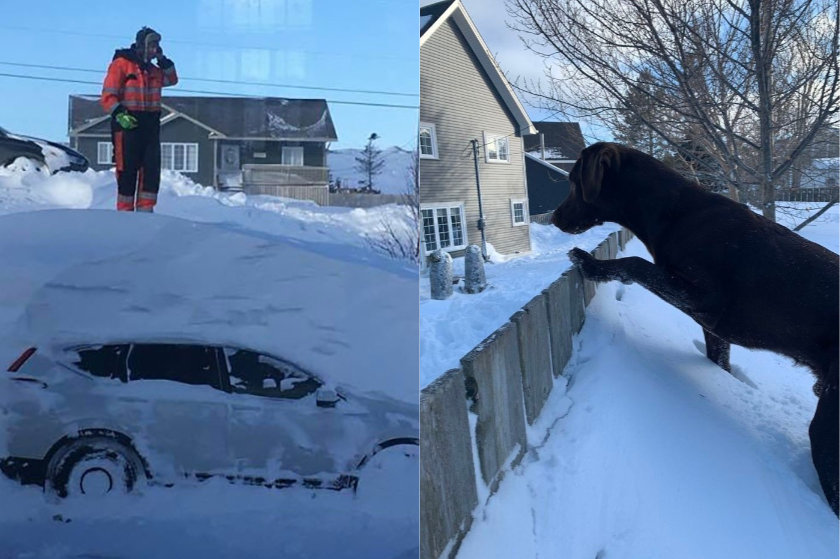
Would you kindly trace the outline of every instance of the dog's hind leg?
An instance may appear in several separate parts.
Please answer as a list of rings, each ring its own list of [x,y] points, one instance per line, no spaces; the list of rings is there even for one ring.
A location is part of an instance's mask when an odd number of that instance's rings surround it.
[[[707,358],[725,370],[731,373],[730,358],[730,343],[720,338],[705,328],[703,330],[705,341]]]
[[[825,386],[819,398],[815,414],[809,428],[809,433],[812,452],[812,459],[819,477],[820,483],[827,500],[834,513],[838,515],[838,452],[840,452],[838,440],[838,390],[836,386]]]

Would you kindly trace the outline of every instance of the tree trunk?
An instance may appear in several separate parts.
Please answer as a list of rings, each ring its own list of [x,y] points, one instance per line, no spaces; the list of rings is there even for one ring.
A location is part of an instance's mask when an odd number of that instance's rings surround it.
[[[772,2],[767,0],[750,0],[751,9],[750,18],[750,27],[751,47],[755,61],[758,90],[760,157],[759,188],[762,204],[762,215],[768,219],[775,221],[775,194],[772,181],[773,163],[772,107],[771,103],[772,77],[771,61],[768,55],[769,46]]]

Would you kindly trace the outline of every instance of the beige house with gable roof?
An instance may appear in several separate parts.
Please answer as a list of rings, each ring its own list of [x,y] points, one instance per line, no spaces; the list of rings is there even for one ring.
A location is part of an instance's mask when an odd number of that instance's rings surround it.
[[[484,216],[486,241],[502,254],[530,252],[528,197],[525,173],[523,135],[536,133],[530,119],[492,57],[460,0],[445,0],[421,8],[420,13],[420,198],[422,225],[422,243],[426,255],[440,247],[459,257],[468,244],[481,245],[481,233],[479,229],[479,200],[472,140],[477,140],[478,177],[480,181],[480,201]]]

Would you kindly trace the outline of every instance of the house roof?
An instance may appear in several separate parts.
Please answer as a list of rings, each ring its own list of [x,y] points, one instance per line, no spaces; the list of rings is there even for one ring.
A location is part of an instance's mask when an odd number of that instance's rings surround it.
[[[568,177],[570,173],[569,172],[543,160],[539,157],[531,153],[525,152],[526,161],[529,160],[547,168],[551,172],[555,173],[563,177]]]
[[[421,37],[446,11],[456,0],[443,0],[420,8],[420,33]]]
[[[525,136],[523,139],[525,152],[540,153],[540,144],[539,133],[543,133],[547,159],[557,159],[576,160],[579,156],[581,151],[586,147],[579,123],[575,122],[561,122],[539,121],[533,123],[538,132],[537,134]]]
[[[464,36],[471,49],[510,112],[514,117],[520,132],[524,134],[535,134],[535,129],[527,113],[494,59],[469,16],[460,0],[444,0],[439,2],[425,6],[420,9],[420,43],[421,49],[424,44],[444,22],[450,19],[459,29]]]
[[[338,138],[326,101],[322,99],[294,99],[280,98],[163,96],[162,101],[164,111],[174,112],[208,129],[211,133],[221,137],[272,140],[305,140],[334,141]],[[78,133],[108,117],[103,115],[98,96],[72,95],[70,99],[70,133]]]

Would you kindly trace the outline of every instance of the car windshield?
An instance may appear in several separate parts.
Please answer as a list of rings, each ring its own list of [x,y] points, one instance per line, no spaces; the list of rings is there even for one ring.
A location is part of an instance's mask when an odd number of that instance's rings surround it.
[[[5,129],[2,127],[0,127],[0,136],[8,136],[9,134],[9,132]]]

